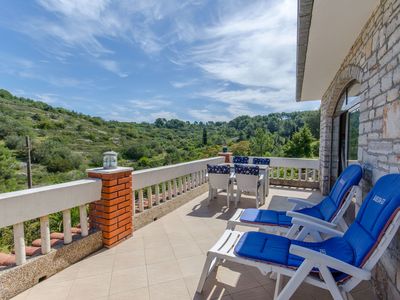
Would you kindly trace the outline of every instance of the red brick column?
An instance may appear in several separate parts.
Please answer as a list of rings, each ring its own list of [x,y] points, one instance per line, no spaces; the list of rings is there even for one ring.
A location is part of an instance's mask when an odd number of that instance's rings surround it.
[[[89,214],[90,228],[96,228],[102,230],[103,242],[104,246],[109,248],[132,235],[132,207],[132,168],[125,168],[119,167],[115,169],[106,170],[102,168],[92,169],[88,170],[88,176],[92,178],[98,178],[102,180],[102,192],[100,200],[90,204]]]
[[[219,151],[218,156],[222,156],[225,157],[225,163],[229,163],[231,162],[232,152],[220,152]]]

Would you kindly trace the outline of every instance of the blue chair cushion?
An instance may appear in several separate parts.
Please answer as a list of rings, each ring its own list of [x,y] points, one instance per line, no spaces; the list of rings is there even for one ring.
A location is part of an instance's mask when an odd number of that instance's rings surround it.
[[[315,251],[323,253],[350,264],[354,264],[354,259],[353,250],[351,246],[344,238],[336,237],[317,243],[305,242],[301,241],[291,240],[285,237],[259,232],[246,232],[239,241],[234,250],[238,256],[273,264],[294,268],[298,268],[303,261],[303,258],[289,253],[289,249],[291,245],[297,245],[311,249]],[[346,275],[333,269],[335,280],[340,280]]]
[[[233,163],[244,164],[248,164],[249,158],[250,157],[240,156],[234,156],[233,159]]]
[[[400,174],[390,174],[382,177],[377,181],[374,187],[365,198],[362,204],[355,220],[346,232],[344,236],[348,243],[352,245],[355,257],[355,266],[362,266],[365,261],[378,243],[384,231],[396,214],[400,209]]]
[[[273,226],[291,227],[291,217],[286,216],[286,211],[263,210],[250,208],[251,209],[245,209],[240,219],[241,222],[263,224]]]
[[[362,168],[358,165],[352,165],[344,170],[336,182],[330,194],[319,203],[313,207],[300,209],[294,211],[301,213],[323,220],[330,222],[332,220],[341,207],[346,196],[352,186],[358,184],[362,176]],[[257,212],[252,209],[246,209],[240,220],[243,222],[252,223],[258,223],[273,226],[282,226],[287,227],[291,226],[291,218],[286,216],[286,211],[260,210]],[[237,168],[235,164],[235,173]]]
[[[226,165],[213,165],[207,164],[207,172],[211,174],[230,174],[230,166]]]
[[[238,174],[251,175],[258,176],[260,172],[259,166],[249,166],[237,164],[234,165],[235,169],[235,173]]]
[[[254,164],[269,165],[270,165],[270,159],[268,158],[260,158],[254,157],[252,163]]]

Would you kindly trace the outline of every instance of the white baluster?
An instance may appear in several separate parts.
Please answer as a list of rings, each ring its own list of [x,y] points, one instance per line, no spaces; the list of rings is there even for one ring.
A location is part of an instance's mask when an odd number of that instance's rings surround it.
[[[170,179],[168,182],[168,200],[171,200],[173,195],[172,190],[172,184]]]
[[[166,202],[167,200],[166,188],[166,184],[164,181],[162,184],[162,198],[163,202]]]
[[[191,176],[191,189],[194,189],[195,187],[195,173],[192,173]]]
[[[291,168],[291,176],[290,174],[292,181],[294,178],[294,168]]]
[[[182,177],[179,177],[179,192],[182,196],[183,192],[183,186]]]
[[[300,167],[298,170],[298,180],[301,181],[302,179],[302,175],[301,172],[302,174],[302,170]]]
[[[88,235],[88,227],[87,212],[86,205],[82,205],[79,207],[80,217],[80,222],[81,232],[81,236],[83,236],[83,237]]]
[[[23,223],[19,223],[14,225],[13,226],[14,243],[15,247],[16,263],[17,265],[21,265],[25,263],[26,261],[25,243],[24,236],[24,225]]]
[[[148,204],[148,208],[152,208],[153,204],[152,201],[153,203],[152,194],[152,188],[151,186],[147,188],[147,194]]]
[[[313,181],[316,182],[317,180],[317,176],[316,169],[313,169]]]
[[[183,178],[183,192],[186,193],[187,191],[187,178],[186,174]]]
[[[287,169],[285,166],[284,171],[284,179],[287,179]]]
[[[41,252],[42,254],[46,254],[50,252],[51,251],[50,234],[49,218],[48,216],[44,216],[40,218],[41,245]]]
[[[144,202],[143,189],[141,189],[138,191],[139,203],[139,212],[143,212],[144,210]]]
[[[305,173],[305,181],[308,181],[309,179],[309,170],[310,169],[306,168]]]
[[[177,185],[177,181],[174,177],[173,182],[173,195],[175,198],[178,194]]]
[[[71,222],[71,217],[70,210],[68,209],[63,211],[63,226],[64,240],[64,244],[70,244],[72,241]]]
[[[155,187],[155,200],[157,205],[161,204],[160,203],[160,191],[159,184],[156,184]]]

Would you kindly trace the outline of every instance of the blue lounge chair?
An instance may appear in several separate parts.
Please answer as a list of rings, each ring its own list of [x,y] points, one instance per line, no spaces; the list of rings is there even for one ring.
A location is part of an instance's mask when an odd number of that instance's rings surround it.
[[[338,224],[342,231],[347,230],[347,225],[343,217],[354,196],[362,176],[362,170],[361,166],[356,164],[348,167],[342,172],[332,189],[329,195],[324,198],[319,204],[312,203],[302,199],[293,198],[289,198],[288,201],[296,204],[291,211],[280,211],[260,209],[238,209],[227,224],[227,229],[233,230],[236,225],[242,225],[259,228],[262,232],[286,233],[288,237],[294,238],[295,233],[303,237],[308,234],[314,234],[315,240],[322,240],[319,235],[311,232],[305,227],[299,232],[299,226],[293,226],[291,221],[293,217],[302,217],[312,222],[317,222],[335,228]]]
[[[389,174],[380,178],[364,200],[355,220],[344,234],[328,226],[315,223],[313,228],[332,237],[322,242],[307,242],[289,239],[285,237],[259,232],[251,232],[243,233],[230,230],[226,230],[221,238],[207,254],[206,262],[199,283],[197,291],[201,293],[205,281],[211,270],[224,259],[256,267],[265,275],[275,271],[278,275],[275,293],[278,300],[290,299],[302,282],[306,282],[315,286],[329,290],[334,299],[348,299],[348,293],[362,281],[370,279],[372,270],[390,244],[400,225],[400,174]],[[281,275],[292,277],[280,293],[280,283]],[[309,225],[304,220],[293,218],[292,222],[301,226]]]

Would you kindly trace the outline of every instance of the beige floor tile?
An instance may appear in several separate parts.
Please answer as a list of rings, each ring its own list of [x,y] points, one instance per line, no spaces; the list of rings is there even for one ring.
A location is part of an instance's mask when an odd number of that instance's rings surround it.
[[[229,269],[223,266],[219,266],[217,272],[217,280],[225,284],[227,290],[231,293],[235,293],[244,290],[260,286],[256,279],[247,273],[241,273],[235,270]]]
[[[205,299],[209,300],[214,299],[221,299],[225,296],[229,294],[228,289],[227,291],[226,285],[216,280],[215,273],[212,273],[206,281],[204,285],[201,295],[196,292],[199,281],[200,275],[189,276],[184,278],[187,287],[190,294],[193,299]]]
[[[204,263],[206,259],[205,255],[201,254],[201,255],[194,256],[180,259],[178,259],[178,263],[183,276],[184,277],[186,277],[194,275],[200,275],[202,271]]]
[[[61,282],[65,281],[74,280],[77,278],[81,263],[77,263],[73,265],[50,277],[45,280],[45,282],[53,282],[53,283],[57,282]]]
[[[179,259],[194,256],[201,255],[202,253],[201,249],[199,247],[196,243],[193,242],[193,243],[188,242],[186,245],[173,245],[173,250],[176,258]]]
[[[110,295],[125,292],[131,290],[140,288],[147,287],[148,283],[147,276],[147,271],[145,266],[138,267],[132,268],[113,272],[111,278],[110,291]]]
[[[33,287],[30,291],[26,299],[39,300],[45,300],[58,299],[62,300],[67,299],[68,295],[73,284],[73,280],[69,281],[60,282],[52,283],[47,283],[43,282]]]
[[[108,296],[111,278],[111,273],[108,273],[84,278],[80,278],[75,280],[72,286],[68,295],[68,299],[73,300],[81,300],[83,296],[85,300],[98,299],[102,297]]]
[[[181,272],[177,261],[175,260],[171,260],[173,261],[169,261],[150,265],[147,265],[147,268],[149,285],[152,285],[178,279],[183,277]]]
[[[161,248],[166,245],[170,245],[166,233],[162,234],[156,234],[152,236],[145,236],[143,237],[144,241],[144,247],[145,249],[154,248]]]
[[[142,236],[136,237],[138,236],[133,236],[133,237],[127,240],[120,244],[115,247],[116,253],[128,252],[142,250],[144,249],[144,241]]]
[[[249,300],[247,299],[256,300],[273,300],[273,293],[272,295],[262,287],[260,286],[258,287],[249,289],[235,293],[233,293],[230,295],[233,299],[234,300]]]
[[[114,261],[115,258],[114,255],[103,255],[99,254],[102,256],[94,256],[89,258],[85,260],[81,263],[79,264],[80,266],[77,276],[77,278],[83,278],[87,277],[94,276],[104,273],[111,273],[113,269]]]
[[[189,300],[191,299],[184,281],[181,277],[181,279],[174,280],[154,285],[149,286],[150,300]]]
[[[173,250],[170,246],[168,242],[167,244],[162,247],[158,248],[149,248],[145,249],[145,254],[146,264],[149,264],[148,265],[162,262],[174,260],[175,256]]]
[[[28,291],[25,291],[10,299],[13,300],[24,300],[28,299],[28,297],[30,290],[26,290]]]
[[[111,295],[107,298],[110,300],[150,300],[149,293],[147,286],[146,288],[141,288],[128,291],[121,293]]]
[[[128,252],[116,253],[115,255],[114,262],[113,271],[116,271],[135,267],[144,266],[146,263],[145,255],[144,253],[144,249],[133,251]]]

